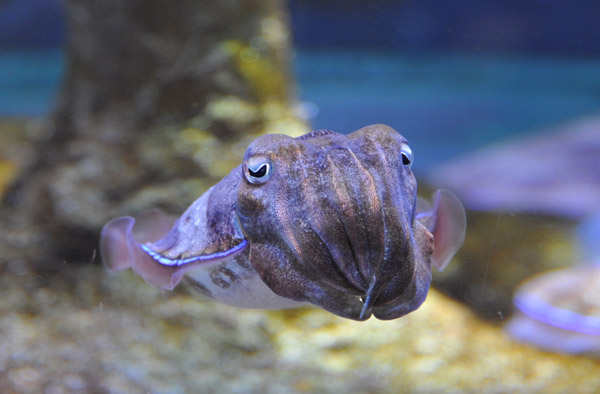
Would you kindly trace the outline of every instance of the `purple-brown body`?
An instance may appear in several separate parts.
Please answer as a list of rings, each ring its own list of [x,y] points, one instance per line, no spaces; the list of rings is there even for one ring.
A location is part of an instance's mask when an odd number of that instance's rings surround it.
[[[200,292],[218,301],[242,307],[283,308],[314,304],[340,316],[363,321],[373,315],[381,319],[393,319],[417,309],[425,299],[430,284],[432,263],[442,270],[463,242],[466,224],[463,207],[453,194],[445,191],[436,192],[432,209],[417,213],[416,181],[410,168],[413,158],[406,140],[394,130],[384,125],[372,125],[345,136],[328,130],[318,130],[298,138],[276,135],[266,135],[255,140],[248,148],[243,163],[191,205],[175,223],[155,212],[138,224],[130,217],[115,219],[104,227],[101,242],[102,257],[108,268],[115,270],[131,267],[148,282],[170,290],[183,278]]]

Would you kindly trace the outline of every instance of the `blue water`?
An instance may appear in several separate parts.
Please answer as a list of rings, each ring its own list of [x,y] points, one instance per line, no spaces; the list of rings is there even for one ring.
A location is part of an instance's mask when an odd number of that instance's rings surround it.
[[[535,132],[539,128],[600,111],[600,59],[553,58],[450,53],[412,54],[347,50],[309,50],[300,48],[295,52],[294,63],[301,99],[314,104],[319,113],[311,120],[314,128],[327,128],[347,133],[371,123],[386,123],[403,133],[409,140],[415,153],[415,172],[425,171],[435,164],[486,144],[519,134]],[[60,50],[0,51],[0,115],[39,116],[51,111],[64,67],[63,55]]]
[[[63,73],[64,64],[62,51],[56,49],[46,50],[6,50],[0,51],[0,115],[25,116],[38,116],[46,113],[53,108],[54,99]]]
[[[415,172],[423,171],[440,162],[486,144],[519,134],[535,132],[539,128],[600,111],[600,59],[544,58],[463,54],[459,53],[411,54],[353,51],[329,51],[299,50],[295,57],[295,69],[299,82],[301,99],[317,104],[318,114],[312,121],[314,128],[328,128],[342,132],[350,132],[370,123],[386,123],[403,133],[411,142],[415,156]]]

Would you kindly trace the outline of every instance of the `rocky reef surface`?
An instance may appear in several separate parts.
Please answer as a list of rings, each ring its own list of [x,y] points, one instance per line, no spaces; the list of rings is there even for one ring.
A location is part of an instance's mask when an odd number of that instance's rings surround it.
[[[481,393],[520,392],[596,392],[600,387],[600,361],[589,358],[552,354],[512,342],[502,329],[480,320],[468,309],[434,290],[419,310],[403,318],[391,321],[370,320],[362,323],[343,319],[316,308],[282,311],[243,310],[201,299],[184,290],[169,292],[156,290],[131,274],[109,275],[98,265],[65,265],[62,273],[34,276],[20,270],[21,263],[14,260],[0,278],[0,334],[0,391],[27,393],[104,392],[152,393],[215,392],[258,393],[321,393],[476,392]]]

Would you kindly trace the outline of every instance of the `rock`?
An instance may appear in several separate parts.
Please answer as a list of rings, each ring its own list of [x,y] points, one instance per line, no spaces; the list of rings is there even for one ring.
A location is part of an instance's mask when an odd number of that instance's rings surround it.
[[[432,170],[429,179],[436,187],[444,187],[456,193],[468,209],[490,211],[540,213],[556,216],[581,218],[600,211],[600,128],[600,115],[580,119],[543,131],[532,137],[522,138],[491,146],[469,154]]]
[[[317,308],[269,312],[238,309],[193,297],[185,291],[159,292],[131,274],[109,276],[101,267],[68,265],[61,276],[35,277],[7,273],[0,278],[0,330],[3,334],[0,355],[0,392],[63,392],[67,391],[152,392],[336,393],[459,392],[596,392],[600,387],[599,360],[550,354],[512,342],[501,329],[478,319],[467,308],[433,290],[421,309],[400,319],[390,321],[370,320],[362,323],[340,318]]]

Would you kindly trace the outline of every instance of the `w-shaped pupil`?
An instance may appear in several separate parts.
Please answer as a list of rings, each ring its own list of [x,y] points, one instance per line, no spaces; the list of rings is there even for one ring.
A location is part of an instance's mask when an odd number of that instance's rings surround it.
[[[411,164],[411,160],[406,154],[402,153],[402,161],[403,165],[407,165]]]
[[[248,169],[249,173],[252,177],[259,178],[260,178],[266,175],[268,167],[268,165],[267,164],[263,164],[257,171],[254,171],[249,168]]]

